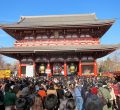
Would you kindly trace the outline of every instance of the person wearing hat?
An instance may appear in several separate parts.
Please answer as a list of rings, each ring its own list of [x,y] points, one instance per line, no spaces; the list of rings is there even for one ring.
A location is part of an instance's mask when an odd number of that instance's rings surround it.
[[[101,101],[97,95],[98,91],[99,90],[95,87],[91,87],[90,90],[90,91],[89,95],[90,93],[89,97],[87,97],[85,104],[85,110],[103,110],[103,108],[102,99]]]

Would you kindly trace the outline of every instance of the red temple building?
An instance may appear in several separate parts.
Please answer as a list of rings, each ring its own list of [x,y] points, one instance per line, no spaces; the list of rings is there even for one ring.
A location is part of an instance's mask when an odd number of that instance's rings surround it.
[[[113,24],[116,21],[112,19],[107,20],[103,20],[97,19],[95,14],[79,14],[77,15],[64,15],[42,16],[22,16],[18,22],[11,24],[5,24],[0,26],[2,30],[3,30],[11,36],[16,39],[15,44],[14,42],[14,47],[2,48],[0,48],[0,54],[11,57],[16,59],[20,61],[19,67],[19,71],[18,73],[19,77],[24,76],[32,76],[49,74],[50,75],[61,75],[68,76],[66,75],[76,74],[80,76],[89,75],[97,76],[98,72],[97,71],[97,66],[96,59],[104,56],[116,50],[119,46],[120,45],[106,45],[100,44],[100,39],[107,31]]]

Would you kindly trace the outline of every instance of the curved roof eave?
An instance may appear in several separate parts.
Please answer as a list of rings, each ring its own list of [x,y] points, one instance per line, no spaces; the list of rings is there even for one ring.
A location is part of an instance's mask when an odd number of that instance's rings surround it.
[[[120,48],[120,44],[108,45],[104,45],[100,44],[102,45],[86,45],[72,46],[73,45],[65,46],[48,46],[34,47],[16,47],[4,48],[0,48],[0,52],[11,52],[9,51],[14,52],[42,52],[42,51],[44,52],[47,51],[45,52],[49,51],[47,52],[56,51],[72,51],[76,52],[80,51],[84,52],[82,51],[98,51],[111,50],[115,50],[119,48]]]
[[[0,25],[1,28],[4,29],[28,29],[33,28],[31,29],[35,28],[33,29],[38,28],[62,28],[67,27],[65,28],[70,27],[87,27],[88,25],[88,27],[103,26],[107,26],[108,24],[108,26],[113,24],[113,23],[116,21],[112,19],[110,20],[99,20],[87,22],[77,22],[65,23],[61,24],[63,23],[52,23],[54,24],[51,23],[47,24],[33,23],[19,23],[21,24],[17,23],[9,24],[4,24]]]

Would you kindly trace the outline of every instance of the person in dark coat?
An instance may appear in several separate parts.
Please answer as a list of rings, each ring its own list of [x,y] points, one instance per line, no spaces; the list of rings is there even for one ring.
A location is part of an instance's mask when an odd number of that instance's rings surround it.
[[[90,90],[91,93],[87,99],[85,105],[85,110],[103,110],[103,106],[102,101],[97,95],[98,91],[96,87],[92,87]]]
[[[0,89],[0,110],[5,110],[4,101],[4,96],[2,91]]]

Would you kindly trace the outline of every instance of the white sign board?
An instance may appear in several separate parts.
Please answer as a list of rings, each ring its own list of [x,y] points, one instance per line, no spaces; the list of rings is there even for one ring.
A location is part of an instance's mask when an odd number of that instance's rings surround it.
[[[26,77],[33,77],[34,75],[34,66],[32,65],[27,65],[26,68]]]
[[[46,71],[46,74],[50,74],[51,72],[51,70],[50,69],[46,69],[45,73]]]

